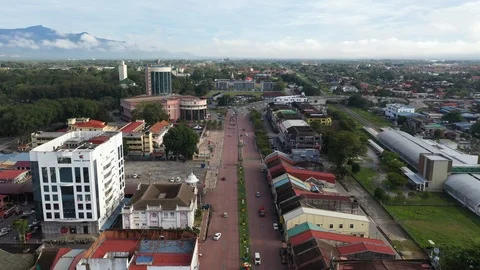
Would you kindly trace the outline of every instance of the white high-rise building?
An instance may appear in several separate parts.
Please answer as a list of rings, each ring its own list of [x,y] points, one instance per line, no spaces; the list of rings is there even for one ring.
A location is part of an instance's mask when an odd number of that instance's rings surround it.
[[[124,80],[128,77],[127,72],[127,66],[124,61],[121,61],[121,64],[119,66],[119,81],[123,81]]]
[[[46,238],[51,238],[59,235],[76,234],[98,234],[102,227],[124,198],[124,190],[125,184],[122,133],[117,131],[72,131],[35,148],[30,151],[31,167],[35,206],[37,219],[42,220],[42,231]]]

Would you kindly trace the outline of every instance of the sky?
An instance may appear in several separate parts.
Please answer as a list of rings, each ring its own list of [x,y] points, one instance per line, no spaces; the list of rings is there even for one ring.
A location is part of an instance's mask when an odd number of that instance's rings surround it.
[[[211,57],[280,58],[313,58],[324,59],[347,58],[406,58],[435,59],[455,57],[480,59],[480,1],[444,0],[298,0],[186,0],[179,1],[163,0],[154,1],[94,0],[71,1],[59,0],[3,0],[1,5],[0,28],[20,28],[36,25],[42,25],[63,33],[87,32],[97,37],[125,41],[129,48],[145,51],[187,52],[198,56]],[[58,46],[54,42],[48,46]],[[59,39],[59,44],[66,43]]]

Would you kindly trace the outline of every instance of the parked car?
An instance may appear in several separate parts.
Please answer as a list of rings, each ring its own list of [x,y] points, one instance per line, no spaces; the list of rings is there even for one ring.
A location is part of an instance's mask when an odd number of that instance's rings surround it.
[[[221,180],[224,181],[226,180],[226,177],[222,177]]]
[[[223,233],[215,233],[214,237],[212,238],[216,241],[217,241],[221,238],[222,234]]]

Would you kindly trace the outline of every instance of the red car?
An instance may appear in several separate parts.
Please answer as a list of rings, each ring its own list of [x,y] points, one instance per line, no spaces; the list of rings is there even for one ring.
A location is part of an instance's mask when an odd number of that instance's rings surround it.
[[[224,181],[226,180],[226,177],[222,177],[221,180]]]

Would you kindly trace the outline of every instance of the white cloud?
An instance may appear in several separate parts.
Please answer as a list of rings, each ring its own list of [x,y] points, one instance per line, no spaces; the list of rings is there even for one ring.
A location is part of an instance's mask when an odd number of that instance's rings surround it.
[[[39,49],[39,47],[35,42],[34,40],[28,39],[21,37],[15,37],[11,39],[10,39],[6,45],[8,47],[15,47],[33,49]]]
[[[313,39],[308,39],[298,42],[289,38],[276,41],[262,42],[247,40],[226,40],[214,39],[211,48],[207,46],[203,47],[204,54],[208,55],[248,57],[298,58],[317,58],[321,59],[336,58],[388,58],[392,57],[405,58],[416,58],[437,57],[441,56],[450,57],[464,57],[480,55],[480,41],[476,42],[457,41],[449,42],[427,41],[416,41],[402,40],[397,38],[379,39],[366,39],[353,41],[333,42],[323,42]]]
[[[43,40],[42,43],[43,46],[60,48],[61,49],[78,49],[79,47],[79,45],[67,39],[57,39],[53,41],[45,40]]]

